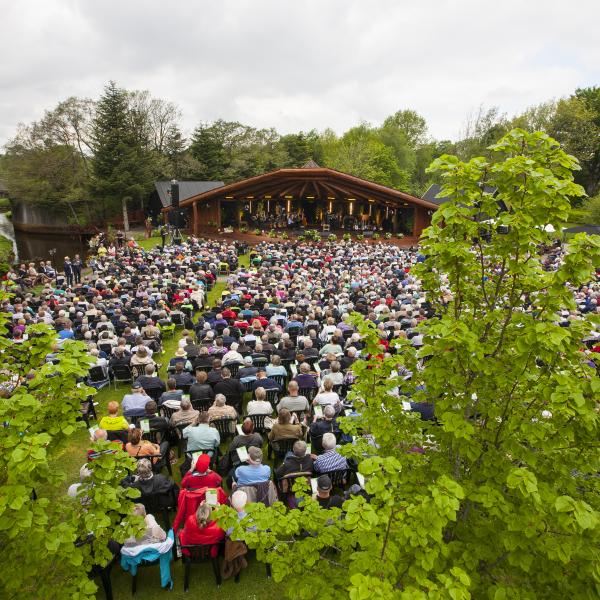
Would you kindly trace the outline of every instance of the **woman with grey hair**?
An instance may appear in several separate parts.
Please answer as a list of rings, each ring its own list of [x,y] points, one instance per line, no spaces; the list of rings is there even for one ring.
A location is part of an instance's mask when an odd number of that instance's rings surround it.
[[[237,413],[233,406],[226,405],[226,397],[222,394],[216,394],[213,405],[208,409],[209,421],[222,418],[232,418],[237,420]],[[234,422],[232,431],[236,430]]]
[[[154,473],[149,459],[140,459],[137,464],[135,474],[129,475],[122,483],[123,487],[130,487],[139,489],[142,495],[142,499],[146,496],[158,496],[160,504],[164,504],[165,507],[172,506],[172,502],[176,502],[179,492],[178,486],[169,478],[159,473]]]

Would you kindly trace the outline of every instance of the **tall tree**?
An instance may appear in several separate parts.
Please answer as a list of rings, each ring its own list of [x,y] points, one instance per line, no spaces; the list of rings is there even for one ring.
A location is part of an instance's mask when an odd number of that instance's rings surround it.
[[[94,197],[103,205],[105,217],[112,213],[119,206],[121,207],[125,232],[129,230],[128,203],[134,200],[142,201],[150,191],[154,178],[156,164],[149,148],[147,123],[141,114],[130,107],[128,93],[111,81],[105,88],[104,92],[97,105],[97,110],[93,125],[93,145],[94,155],[92,163],[93,171],[91,190]]]
[[[8,142],[4,159],[0,165],[1,176],[6,182],[11,196],[31,204],[40,204],[52,211],[64,211],[67,218],[77,224],[93,221],[94,212],[88,201],[87,186],[89,181],[90,135],[94,104],[91,100],[71,97],[46,112],[42,119],[29,125],[19,125],[16,136]]]
[[[451,200],[440,207],[422,240],[422,253],[428,257],[413,273],[421,280],[435,316],[419,325],[425,344],[419,352],[407,341],[399,341],[392,356],[382,357],[376,326],[358,314],[352,318],[365,339],[370,360],[352,365],[357,379],[352,397],[358,414],[343,420],[342,429],[357,439],[340,450],[356,460],[370,498],[352,496],[341,509],[325,510],[303,490],[302,510],[252,505],[241,522],[229,508],[221,508],[220,524],[235,527],[231,537],[244,539],[260,558],[271,563],[275,580],[287,582],[290,598],[415,600],[526,599],[597,598],[600,591],[600,459],[598,454],[600,378],[581,351],[581,341],[593,328],[593,316],[571,321],[569,327],[560,327],[559,312],[574,305],[573,290],[591,280],[600,255],[600,238],[577,235],[569,242],[569,253],[556,271],[544,271],[539,248],[554,239],[544,228],[549,222],[558,231],[569,219],[571,197],[584,193],[571,176],[578,163],[545,134],[513,130],[490,149],[491,160],[476,158],[466,162],[445,154],[431,165],[444,184],[442,194]],[[403,410],[403,399],[433,404],[437,421],[422,421],[417,413]],[[497,189],[497,196],[486,193],[484,183]],[[498,199],[503,201],[507,210],[500,211]]]

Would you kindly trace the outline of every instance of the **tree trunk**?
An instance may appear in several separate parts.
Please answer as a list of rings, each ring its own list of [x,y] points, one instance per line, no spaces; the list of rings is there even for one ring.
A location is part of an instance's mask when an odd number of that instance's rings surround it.
[[[126,234],[129,233],[129,222],[128,215],[127,200],[122,198],[123,225],[123,229]]]

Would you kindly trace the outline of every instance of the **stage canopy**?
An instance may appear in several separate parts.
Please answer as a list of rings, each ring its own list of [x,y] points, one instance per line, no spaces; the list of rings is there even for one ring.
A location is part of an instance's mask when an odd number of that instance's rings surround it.
[[[306,227],[328,226],[332,229],[367,229],[400,232],[416,237],[430,224],[432,213],[438,208],[437,204],[394,189],[335,170],[321,167],[312,161],[302,168],[283,168],[200,193],[181,202],[181,208],[190,210],[190,228],[196,233],[205,226],[247,226],[251,228],[258,222],[268,224],[298,218],[300,225]],[[257,222],[256,214],[262,220]]]

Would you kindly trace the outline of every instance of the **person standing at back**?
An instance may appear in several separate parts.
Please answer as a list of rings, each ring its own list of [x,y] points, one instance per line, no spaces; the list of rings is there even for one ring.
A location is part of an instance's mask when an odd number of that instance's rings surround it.
[[[67,256],[65,256],[64,261],[64,272],[67,284],[68,287],[72,287],[73,283],[73,267],[70,258]]]
[[[79,254],[76,254],[72,262],[72,270],[75,284],[81,284],[81,276],[83,264]]]

